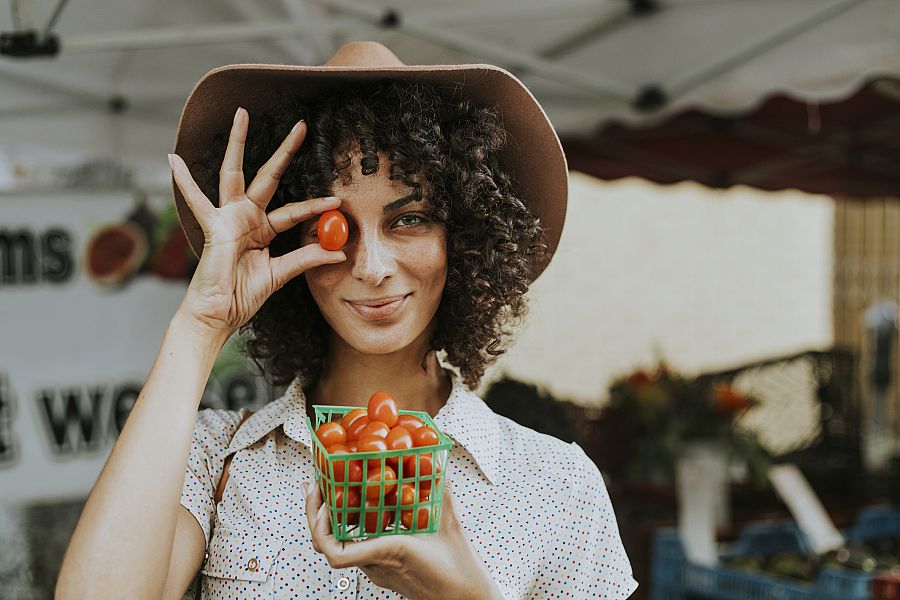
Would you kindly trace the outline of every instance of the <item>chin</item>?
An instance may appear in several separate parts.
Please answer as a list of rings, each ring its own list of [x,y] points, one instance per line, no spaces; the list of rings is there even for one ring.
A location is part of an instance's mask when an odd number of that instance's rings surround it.
[[[343,332],[337,333],[345,343],[361,354],[382,355],[400,351],[414,343],[419,336],[410,331],[409,327],[400,322],[389,328],[380,328],[372,327],[367,330],[356,328],[349,332]]]

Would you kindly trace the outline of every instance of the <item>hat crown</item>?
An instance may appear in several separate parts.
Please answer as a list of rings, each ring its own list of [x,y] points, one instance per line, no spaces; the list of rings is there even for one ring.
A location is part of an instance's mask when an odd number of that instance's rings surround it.
[[[401,67],[406,66],[395,54],[382,44],[370,41],[355,41],[344,45],[323,65],[328,67],[379,68]]]

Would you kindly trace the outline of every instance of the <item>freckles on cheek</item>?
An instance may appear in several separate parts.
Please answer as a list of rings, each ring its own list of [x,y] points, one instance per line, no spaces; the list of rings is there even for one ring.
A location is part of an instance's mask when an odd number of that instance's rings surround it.
[[[310,290],[317,299],[321,299],[321,294],[326,293],[333,289],[342,276],[338,265],[322,265],[309,270],[305,273],[307,284]]]
[[[442,238],[427,244],[422,244],[415,249],[415,262],[423,272],[432,272],[439,269],[445,269],[447,264],[447,251],[445,242]]]

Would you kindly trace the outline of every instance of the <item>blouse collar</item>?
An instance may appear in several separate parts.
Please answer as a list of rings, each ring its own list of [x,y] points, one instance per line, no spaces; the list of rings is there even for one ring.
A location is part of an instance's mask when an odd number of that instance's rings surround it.
[[[483,400],[466,386],[461,377],[451,371],[453,386],[448,400],[433,419],[441,431],[466,450],[474,459],[485,478],[492,484],[497,482],[500,457],[498,440],[501,432],[498,417]],[[279,426],[283,426],[286,435],[310,448],[311,442],[306,413],[306,398],[303,388],[306,379],[298,376],[291,383],[281,397],[267,404],[249,418],[237,431],[228,447],[227,454],[249,447]]]

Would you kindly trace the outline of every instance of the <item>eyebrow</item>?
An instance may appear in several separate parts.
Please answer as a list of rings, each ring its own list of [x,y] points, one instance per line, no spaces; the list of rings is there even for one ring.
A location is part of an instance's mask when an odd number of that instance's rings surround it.
[[[408,195],[393,201],[383,207],[383,214],[386,214],[397,208],[401,207],[411,202],[415,202],[417,203],[424,202],[424,200],[420,198],[416,198],[416,192],[414,191]]]

